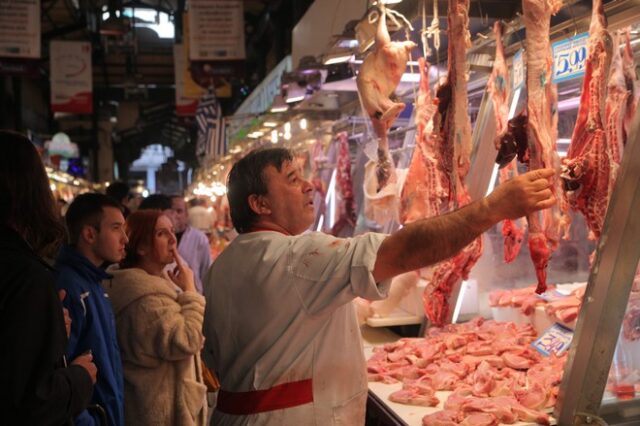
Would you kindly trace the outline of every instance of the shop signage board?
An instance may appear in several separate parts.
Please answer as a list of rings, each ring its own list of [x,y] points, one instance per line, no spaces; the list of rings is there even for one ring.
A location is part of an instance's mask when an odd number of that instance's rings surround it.
[[[40,58],[41,54],[40,40],[41,36],[40,11],[40,0],[0,0],[0,57],[33,58]]]
[[[556,83],[582,77],[585,73],[587,54],[588,33],[582,33],[575,36],[557,42],[552,44],[553,58],[553,68],[552,81]]]
[[[512,86],[513,90],[519,88],[523,85],[525,73],[523,56],[524,51],[521,47],[516,53],[513,58],[512,69],[513,69]]]
[[[205,93],[204,89],[199,87],[192,79],[189,69],[189,62],[186,49],[182,44],[174,44],[174,51],[175,90],[176,94],[176,113],[181,116],[195,115],[199,99]]]
[[[63,112],[85,114],[89,114],[93,112],[91,43],[80,41],[51,41],[50,46],[50,67],[51,95],[51,107],[53,112]]]
[[[189,5],[189,41],[190,45],[189,52],[189,59],[200,61],[225,60],[240,60],[245,59],[244,18],[243,4],[242,0],[190,0]]]

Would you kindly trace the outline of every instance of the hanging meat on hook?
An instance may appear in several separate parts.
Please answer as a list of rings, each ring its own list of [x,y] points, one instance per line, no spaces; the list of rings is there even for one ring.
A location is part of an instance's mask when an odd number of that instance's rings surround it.
[[[528,147],[528,151],[525,156],[530,170],[542,168],[559,168],[559,158],[556,151],[557,125],[557,99],[555,87],[551,80],[552,60],[549,32],[551,18],[562,6],[562,0],[523,0],[523,14],[526,31],[526,52],[527,66],[526,81],[528,93],[527,108],[527,124],[526,128]],[[540,293],[546,291],[546,269],[552,252],[557,248],[561,232],[562,218],[559,207],[555,206],[533,214],[527,217],[529,229],[528,244],[531,257],[535,267],[538,284],[535,292]],[[553,192],[559,197],[558,179],[554,179]]]
[[[336,176],[337,188],[341,198],[339,206],[339,217],[331,230],[331,234],[337,236],[341,233],[345,226],[355,227],[356,221],[355,204],[352,180],[351,175],[351,161],[349,151],[348,136],[346,132],[341,132],[336,135],[338,146]]]
[[[357,85],[364,109],[372,119],[380,121],[381,125],[376,131],[378,137],[382,137],[390,127],[400,113],[405,107],[404,103],[393,101],[390,97],[396,89],[405,70],[412,49],[417,45],[410,40],[399,42],[391,41],[386,24],[386,13],[384,5],[380,6],[374,51],[367,55],[363,62],[357,77]]]
[[[470,46],[469,23],[468,13],[469,9],[469,0],[448,0],[448,34],[449,38],[448,55],[448,69],[447,82],[438,89],[436,95],[438,99],[437,111],[433,119],[433,132],[429,137],[434,139],[433,144],[438,152],[439,175],[442,180],[441,184],[447,195],[441,212],[451,211],[472,202],[464,183],[469,170],[471,147],[471,127],[468,112],[466,61],[466,50]],[[482,237],[478,237],[455,256],[435,266],[432,277],[423,294],[423,302],[426,315],[433,324],[442,325],[449,319],[449,299],[454,286],[462,280],[467,279],[471,269],[480,257],[482,252]]]
[[[403,225],[421,219],[438,215],[442,205],[449,196],[441,185],[442,181],[439,175],[438,162],[438,152],[434,142],[438,139],[429,137],[431,133],[429,127],[437,110],[438,101],[433,99],[429,85],[429,65],[424,58],[419,58],[419,68],[421,77],[419,92],[415,106],[416,139],[414,151],[401,194],[400,213],[400,220]]]
[[[505,58],[502,40],[502,25],[501,21],[496,21],[493,30],[496,41],[496,54],[491,75],[487,85],[487,89],[492,101],[496,126],[496,132],[497,136],[495,140],[496,149],[500,151],[503,144],[508,147],[516,143],[516,151],[518,147],[512,132],[517,131],[513,124],[508,122],[510,89],[509,80],[509,74]],[[517,256],[520,250],[524,234],[523,226],[519,224],[520,220],[505,219],[502,224],[502,232],[504,240],[504,259],[506,263],[512,262]],[[512,179],[518,175],[517,164],[511,155],[508,163],[503,155],[506,164],[501,164],[499,175],[499,183]],[[525,150],[526,148],[526,134],[525,136]],[[511,128],[511,133],[507,132]]]
[[[626,139],[629,134],[631,123],[635,115],[638,101],[639,92],[636,88],[637,80],[633,50],[631,44],[630,33],[631,29],[628,26],[625,31],[625,47],[623,50],[622,58],[623,72],[626,87],[630,94],[627,100],[627,104],[624,121],[624,130],[625,138],[622,142],[626,144]]]
[[[632,94],[627,88],[624,74],[622,56],[620,53],[620,42],[623,34],[617,33],[614,40],[609,78],[607,88],[607,99],[605,109],[605,121],[607,145],[610,150],[610,157],[613,162],[612,185],[621,159],[622,151],[626,141],[626,135],[624,127],[625,116],[629,98]]]
[[[594,0],[589,36],[585,73],[578,114],[567,157],[563,160],[562,175],[565,200],[572,209],[580,212],[584,215],[592,239],[598,239],[602,231],[602,227],[610,196],[613,167],[613,161],[604,125],[606,90],[612,55],[612,39],[606,28],[606,21],[602,0]]]

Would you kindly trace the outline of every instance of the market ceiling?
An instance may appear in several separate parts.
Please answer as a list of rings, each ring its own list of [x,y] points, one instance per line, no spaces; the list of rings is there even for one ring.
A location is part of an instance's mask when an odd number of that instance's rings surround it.
[[[181,35],[181,17],[186,5],[185,0],[141,0],[133,1],[111,0],[42,0],[42,14],[43,62],[41,68],[47,74],[48,42],[53,39],[91,40],[93,47],[93,76],[94,92],[98,105],[98,114],[112,114],[114,103],[126,100],[140,101],[140,117],[127,128],[118,127],[116,137],[116,153],[120,161],[129,162],[138,157],[139,149],[153,140],[171,146],[183,160],[194,148],[184,144],[193,126],[174,115],[174,89],[173,38],[161,38],[154,30],[134,26],[133,36],[119,38],[102,36],[97,32],[98,24],[107,10],[148,9],[171,15],[176,25],[176,39]],[[221,101],[224,113],[230,114],[271,69],[291,51],[291,30],[314,0],[244,0],[246,53],[244,72],[231,78],[232,98]],[[510,0],[472,0],[470,11],[472,36],[487,29],[495,19],[511,20],[521,12],[521,2]],[[392,6],[416,23],[420,21],[424,4],[428,21],[432,18],[433,1],[406,0]],[[556,20],[564,20],[590,13],[591,0],[565,1],[571,6],[563,8]],[[442,30],[446,27],[447,0],[439,0],[438,5]],[[75,140],[81,143],[92,138],[94,134],[81,130],[86,126],[79,126]],[[441,51],[446,54],[446,37],[442,37]],[[76,117],[88,121],[91,117]]]

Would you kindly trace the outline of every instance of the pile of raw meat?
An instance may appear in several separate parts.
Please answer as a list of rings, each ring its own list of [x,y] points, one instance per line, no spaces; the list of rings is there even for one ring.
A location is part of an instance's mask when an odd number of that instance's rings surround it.
[[[489,294],[489,302],[491,307],[509,307],[518,308],[525,315],[532,315],[537,306],[544,306],[545,311],[548,315],[552,315],[558,320],[565,323],[570,323],[576,320],[580,310],[586,287],[581,287],[575,290],[565,297],[560,296],[549,300],[543,298],[536,293],[536,284],[522,289],[500,290],[495,290]],[[549,285],[547,292],[554,290],[555,286]]]
[[[375,349],[373,355],[367,363],[369,381],[380,381],[386,383],[402,383],[402,389],[390,395],[389,400],[403,404],[434,407],[443,402],[443,410],[423,417],[423,425],[443,425],[472,424],[493,425],[526,421],[549,424],[549,418],[545,411],[555,405],[566,355],[544,357],[530,345],[537,335],[531,325],[519,326],[513,323],[491,321],[478,318],[466,323],[430,329],[426,338],[407,338]],[[446,401],[440,401],[435,391],[451,391]]]

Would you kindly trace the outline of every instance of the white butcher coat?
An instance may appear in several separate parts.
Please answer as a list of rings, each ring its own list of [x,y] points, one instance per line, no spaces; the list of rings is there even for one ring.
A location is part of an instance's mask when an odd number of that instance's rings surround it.
[[[377,286],[371,274],[379,247],[386,235],[370,233],[344,240],[320,232],[291,237],[270,230],[239,235],[222,253],[214,263],[205,279],[206,302],[204,328],[205,342],[204,359],[218,372],[222,389],[231,392],[262,390],[284,383],[312,378],[314,402],[300,406],[244,416],[231,415],[215,411],[212,421],[216,425],[364,425],[367,391],[367,377],[361,337],[352,300],[357,296],[372,300],[386,297],[389,285],[388,279]]]

